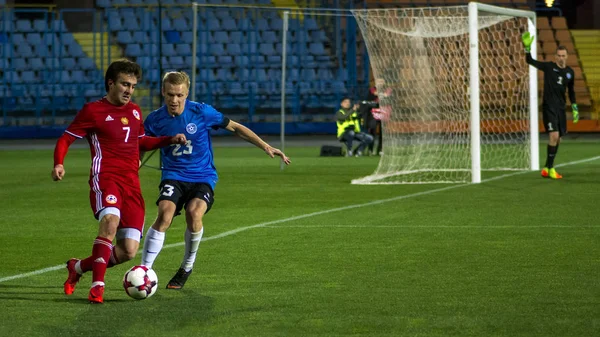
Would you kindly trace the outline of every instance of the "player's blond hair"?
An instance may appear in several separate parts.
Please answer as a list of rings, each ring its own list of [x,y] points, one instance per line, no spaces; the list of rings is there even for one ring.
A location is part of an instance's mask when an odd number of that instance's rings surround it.
[[[182,71],[175,71],[171,72],[167,72],[164,76],[162,80],[162,85],[164,89],[165,84],[168,83],[174,85],[186,84],[188,89],[190,88],[190,79],[188,75],[184,72]]]

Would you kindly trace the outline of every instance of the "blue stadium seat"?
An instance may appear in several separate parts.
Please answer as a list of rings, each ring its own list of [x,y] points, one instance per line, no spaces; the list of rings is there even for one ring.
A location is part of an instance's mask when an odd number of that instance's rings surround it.
[[[319,29],[318,24],[317,24],[315,19],[311,18],[305,18],[304,21],[304,29],[307,30],[317,30]]]
[[[217,71],[216,76],[216,78],[220,81],[229,81],[233,80],[233,77],[231,71],[228,69],[219,68]]]
[[[29,32],[33,32],[33,30],[32,25],[30,20],[17,20],[16,23],[16,30],[23,33]]]
[[[323,43],[318,43],[314,42],[316,43],[310,43],[309,46],[309,52],[312,54],[317,56],[326,55],[326,52],[324,48]]]
[[[171,19],[167,17],[163,17],[161,21],[161,30],[163,31],[172,30],[173,28],[172,24]],[[158,30],[158,27],[157,28]]]
[[[127,4],[127,0],[111,0],[112,2],[113,7],[115,5],[125,5]]]
[[[231,43],[241,43],[244,38],[243,33],[240,31],[233,31],[229,33],[229,38]]]
[[[238,29],[237,25],[235,20],[229,17],[222,20],[222,29],[226,31],[237,31]]]
[[[275,18],[270,19],[270,26],[271,30],[276,31],[281,31],[283,27],[283,20],[277,17]]]
[[[54,57],[55,58],[46,58],[45,60],[47,69],[56,69],[60,67],[60,63],[59,59]]]
[[[266,19],[258,19],[256,22],[256,28],[261,31],[265,31],[270,29],[268,22]]]
[[[170,56],[169,59],[169,64],[173,67],[177,69],[182,69],[185,67],[185,63],[183,57],[181,56]]]
[[[64,57],[60,60],[62,68],[64,69],[69,70],[75,69],[76,62],[74,58]]]
[[[212,43],[219,43],[221,44],[228,43],[230,40],[227,32],[223,31],[217,31],[213,33],[215,34],[210,34],[208,35],[213,37],[211,38],[209,38],[209,42]]]
[[[155,44],[145,44],[141,46],[141,54],[148,56],[158,55],[158,46]]]
[[[230,11],[228,8],[218,7],[217,8],[212,10],[212,12],[213,16],[217,18],[222,20],[224,19],[231,18],[232,16]]]
[[[237,24],[239,30],[243,31],[247,31],[254,28],[254,27],[250,19],[246,18],[243,18],[239,20],[238,19]]]
[[[14,56],[19,57],[19,56],[26,57],[30,56],[33,52],[31,47],[29,44],[25,43],[22,43],[17,46],[16,50],[14,50]]]
[[[12,61],[12,68],[18,71],[22,71],[27,69],[28,67],[27,63],[25,58],[13,58]]]
[[[44,32],[48,30],[48,26],[46,20],[34,20],[33,25],[33,30],[37,32]]]
[[[123,26],[125,29],[133,31],[140,30],[140,27],[138,22],[136,18],[135,17],[131,17],[123,20]]]
[[[84,57],[86,56],[82,48],[79,44],[75,43],[74,44],[70,44],[67,49],[68,51],[68,55],[72,56],[73,57]]]
[[[186,43],[187,43],[191,44],[193,41],[193,32],[189,31],[186,31],[181,33],[181,42]]]
[[[172,70],[169,61],[168,57],[164,56],[163,55],[160,59],[160,63],[163,70]]]
[[[136,59],[136,63],[138,63],[142,68],[143,69],[150,68],[152,65],[152,58],[148,56],[138,56]]]
[[[308,81],[315,81],[316,79],[316,74],[314,69],[310,68],[305,68],[301,70],[300,75],[303,80]]]
[[[188,25],[187,20],[186,20],[182,18],[178,18],[180,19],[175,19],[173,22],[173,26],[174,30],[181,31],[187,31],[191,29],[190,25]]]
[[[127,30],[122,30],[124,31],[118,31],[117,34],[116,39],[118,43],[123,44],[128,44],[133,42],[132,39],[131,32]]]
[[[234,56],[234,64],[239,67],[245,67],[249,66],[249,58],[246,56]]]
[[[42,43],[42,39],[40,34],[38,33],[28,33],[26,37],[26,40],[29,44],[33,45]],[[15,43],[14,40],[13,43]]]
[[[161,49],[163,57],[164,56],[176,56],[176,54],[175,45],[170,43],[163,43]]]
[[[229,85],[229,93],[233,95],[241,95],[245,94],[245,92],[240,82],[231,82]]]
[[[27,71],[23,71],[21,74],[22,81],[25,83],[35,83],[39,81],[37,77],[35,75],[34,71],[29,70]]]
[[[91,70],[95,69],[95,65],[93,60],[91,58],[87,57],[80,57],[78,60],[78,66],[80,69],[87,70]]]
[[[233,57],[229,55],[220,55],[222,56],[217,56],[217,61],[219,65],[219,67],[230,68],[235,66],[235,64],[233,62]]]
[[[71,72],[71,77],[73,82],[78,83],[88,83],[88,80],[83,71],[79,70],[75,70]]]
[[[134,43],[147,43],[150,41],[146,32],[144,31],[135,31],[133,32],[132,41]]]
[[[111,5],[111,0],[96,0],[96,6],[103,8],[110,7]]]
[[[13,45],[20,45],[26,42],[24,34],[17,33],[13,33],[11,37],[12,41],[11,41]]]
[[[306,31],[302,30],[298,30],[300,31],[295,31],[292,35],[291,41],[294,42],[309,42],[311,39],[309,35]]]
[[[300,79],[300,76],[298,68],[290,68],[292,69],[287,69],[286,74],[286,76],[289,80],[296,81]]]
[[[259,52],[263,55],[268,56],[276,54],[276,51],[274,45],[271,43],[261,43],[259,46]]]
[[[51,25],[52,30],[55,32],[66,32],[67,30],[67,28],[64,21],[62,20],[52,20]]]
[[[175,47],[176,54],[182,56],[188,56],[192,55],[191,47],[190,44],[186,43],[179,43],[181,44],[176,44]]]
[[[187,69],[192,67],[192,63],[193,59],[191,55],[191,54],[188,56],[184,56],[184,63]],[[199,57],[196,56],[196,64],[197,66],[201,64],[200,63]]]
[[[263,43],[276,43],[281,41],[281,39],[279,39],[274,31],[263,31],[261,34],[261,39]]]
[[[242,55],[242,52],[240,44],[236,43],[230,43],[226,45],[226,51],[228,55],[235,56]]]
[[[313,42],[327,42],[328,40],[328,39],[324,31],[322,30],[315,30],[310,33],[310,38],[312,41]]]
[[[217,31],[221,30],[220,23],[218,19],[208,19],[205,24],[201,22],[199,25],[200,29],[201,30]]]
[[[249,78],[250,80],[250,70],[247,68],[238,68],[234,71],[234,75],[237,81],[239,81],[243,82],[248,80]]]
[[[210,48],[211,55],[216,56],[220,56],[224,54],[225,54],[225,50],[223,44],[219,43],[215,43],[211,45]]]
[[[260,82],[264,82],[268,80],[267,74],[265,69],[260,68],[255,70],[256,80]]]
[[[134,44],[128,44],[125,49],[125,54],[129,56],[137,57],[142,55],[147,53],[143,53],[141,47],[140,49],[140,45],[136,43],[132,43]]]
[[[41,70],[45,68],[45,66],[41,58],[35,57],[29,59],[29,65],[32,70]]]

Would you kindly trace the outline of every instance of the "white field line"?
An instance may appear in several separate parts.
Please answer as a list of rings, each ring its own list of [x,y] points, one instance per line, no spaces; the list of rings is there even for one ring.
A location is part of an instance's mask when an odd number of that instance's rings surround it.
[[[426,195],[449,190],[474,185],[470,184],[458,184],[441,188],[405,195],[358,204],[321,211],[311,213],[277,220],[265,222],[249,226],[239,228],[208,237],[203,238],[201,242],[218,239],[252,229],[265,227],[326,214],[385,203],[415,197]],[[0,278],[0,283],[12,280],[24,278],[41,274],[65,268],[65,264],[53,266],[25,273]],[[588,158],[556,165],[558,167],[570,166],[597,160],[600,159],[600,155]],[[530,173],[533,171],[521,171],[493,177],[489,179],[482,180],[483,183],[523,174]],[[165,245],[163,249],[173,248],[184,245],[184,242]]]

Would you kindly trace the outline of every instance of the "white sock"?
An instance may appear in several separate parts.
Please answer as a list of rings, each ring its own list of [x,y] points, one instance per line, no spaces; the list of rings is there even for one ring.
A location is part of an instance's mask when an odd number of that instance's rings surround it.
[[[146,234],[142,255],[142,264],[151,269],[154,262],[161,250],[163,246],[165,238],[165,232],[160,232],[150,227]]]
[[[193,233],[188,229],[186,229],[185,236],[185,253],[183,261],[181,267],[188,273],[193,267],[196,257],[199,246],[203,233],[203,228],[198,232]]]

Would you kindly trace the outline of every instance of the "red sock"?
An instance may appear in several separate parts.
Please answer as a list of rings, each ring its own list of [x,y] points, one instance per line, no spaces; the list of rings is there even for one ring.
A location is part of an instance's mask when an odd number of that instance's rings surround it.
[[[95,239],[92,251],[92,260],[93,258],[92,267],[92,282],[104,282],[104,278],[106,271],[108,262],[110,258],[111,252],[113,247],[111,241],[105,238],[99,236]]]
[[[116,252],[116,246],[113,246],[109,260],[107,266],[107,268],[110,268],[116,265],[120,264],[120,262],[117,257]]]

